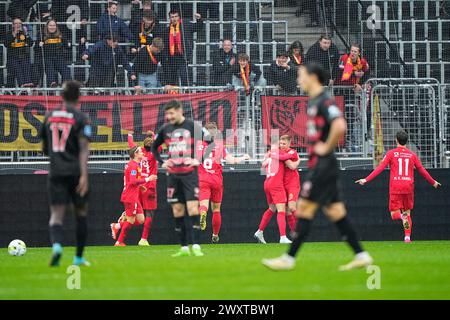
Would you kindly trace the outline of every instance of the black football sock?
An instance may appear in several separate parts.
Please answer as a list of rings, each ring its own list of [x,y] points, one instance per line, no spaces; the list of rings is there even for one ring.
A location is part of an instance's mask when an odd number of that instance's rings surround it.
[[[196,215],[194,216],[190,216],[191,223],[192,227],[191,232],[192,240],[192,244],[199,244],[200,234],[200,229],[201,231],[200,224],[200,215]]]
[[[52,244],[52,245],[56,243],[61,244],[63,239],[63,229],[62,225],[58,224],[54,224],[56,225],[51,225],[49,226],[50,240]]]
[[[182,247],[184,247],[188,245],[187,241],[186,232],[186,228],[184,219],[184,215],[183,217],[179,217],[175,218],[175,230],[178,234],[180,239],[180,243]]]
[[[363,250],[358,240],[357,239],[356,233],[353,228],[349,220],[346,216],[340,220],[335,222],[336,227],[338,228],[344,241],[348,241],[347,242],[356,254],[357,254],[364,251]]]
[[[303,243],[306,239],[310,231],[310,227],[312,222],[312,220],[301,218],[299,218],[296,225],[295,234],[292,243],[288,252],[288,256],[295,257],[298,251]]]
[[[87,217],[85,216],[77,216],[76,221],[77,225],[76,226],[76,239],[77,243],[76,256],[78,257],[82,257],[85,245],[86,245],[87,233]]]

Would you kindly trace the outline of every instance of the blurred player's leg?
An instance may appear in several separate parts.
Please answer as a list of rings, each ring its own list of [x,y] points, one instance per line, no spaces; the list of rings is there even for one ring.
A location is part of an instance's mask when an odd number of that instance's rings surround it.
[[[276,209],[275,205],[271,204],[267,210],[265,211],[263,215],[258,229],[255,233],[254,236],[260,243],[266,244],[263,234],[264,231],[270,221],[272,217],[276,211]]]
[[[402,219],[404,230],[405,237],[404,238],[404,242],[406,243],[410,243],[411,241],[412,222],[411,216],[410,214],[410,210],[409,210],[402,212]]]
[[[139,241],[138,245],[143,246],[149,246],[148,239],[154,214],[153,210],[144,210],[145,214],[145,218],[143,230],[140,241]]]
[[[181,203],[174,203],[172,206],[172,210],[174,215],[175,221],[175,231],[179,236],[181,248],[178,252],[171,256],[174,257],[189,256],[190,254],[189,248],[187,240],[186,228],[185,219],[185,205]]]
[[[362,247],[357,238],[356,232],[354,230],[347,216],[345,207],[342,202],[338,202],[327,206],[324,209],[325,214],[333,221],[340,232],[342,236],[351,247],[355,254],[353,261],[338,268],[342,271],[369,266],[373,261],[369,254],[362,249]]]
[[[319,206],[318,204],[304,199],[301,199],[298,204],[297,208],[297,212],[299,217],[296,227],[296,237],[294,238],[292,243],[287,254],[285,254],[278,258],[272,259],[264,259],[263,262],[264,265],[273,270],[292,270],[295,266],[295,257],[299,249],[306,239],[309,233],[311,223],[317,210]]]
[[[84,259],[83,254],[86,243],[88,229],[87,226],[87,205],[79,206],[80,207],[75,206],[76,222],[76,240],[77,246],[76,251],[76,255],[73,262],[74,265],[79,265],[90,266],[90,263]]]
[[[220,209],[221,207],[221,203],[213,202],[212,203],[212,208],[213,212],[212,221],[212,227],[213,231],[212,238],[212,243],[218,243],[219,241],[219,234],[221,226],[221,213]]]
[[[59,266],[60,260],[62,253],[63,227],[62,227],[65,213],[66,209],[66,205],[51,205],[50,207],[51,215],[49,223],[49,228],[50,238],[52,245],[52,255],[50,263],[50,266]]]
[[[200,226],[200,222],[199,207],[198,209],[199,202],[194,200],[191,200],[186,202],[187,209],[190,221],[191,221],[191,231],[192,247],[192,251],[195,256],[203,256],[199,243],[201,227]]]

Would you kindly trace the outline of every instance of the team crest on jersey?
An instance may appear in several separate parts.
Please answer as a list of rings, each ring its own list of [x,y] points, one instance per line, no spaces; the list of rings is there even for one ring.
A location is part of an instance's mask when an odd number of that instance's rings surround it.
[[[399,152],[394,152],[394,157],[398,157],[399,156]]]

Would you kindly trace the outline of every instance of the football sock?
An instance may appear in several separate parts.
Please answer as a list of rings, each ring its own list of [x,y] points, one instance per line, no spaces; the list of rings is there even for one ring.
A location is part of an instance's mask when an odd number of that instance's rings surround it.
[[[302,244],[306,239],[309,233],[312,220],[301,218],[299,218],[296,225],[295,236],[288,252],[288,256],[295,257]]]
[[[152,220],[151,216],[147,216],[145,219],[144,226],[142,234],[141,239],[145,239],[147,240],[148,238],[151,226]]]
[[[264,231],[264,230],[267,226],[274,213],[271,209],[267,209],[264,213],[259,226],[259,230]]]
[[[356,254],[357,254],[363,251],[363,250],[358,240],[355,232],[348,218],[345,216],[340,220],[335,222],[336,227],[338,228],[340,232],[343,239],[344,240],[348,243],[355,253]]]
[[[221,225],[221,215],[220,211],[214,211],[213,214],[212,219],[212,223],[213,233],[214,235],[218,235],[220,231]]]
[[[412,220],[410,215],[408,215],[406,219],[403,219],[404,234],[409,237],[411,236],[412,226]]]
[[[63,229],[62,225],[56,224],[54,225],[50,225],[49,229],[50,235],[50,239],[52,244],[58,243],[61,244],[63,239]]]
[[[179,217],[175,218],[175,232],[178,233],[180,239],[180,243],[182,247],[184,247],[188,245],[187,242],[186,232],[186,228],[184,219],[184,215],[183,217]]]
[[[127,221],[125,221],[122,226],[121,231],[121,232],[117,241],[120,243],[124,243],[124,240],[129,230],[131,229],[132,225]]]
[[[296,216],[296,211],[292,211],[290,215],[287,215],[287,220],[289,227],[292,233],[293,231],[294,233],[295,229],[297,220],[295,214]]]
[[[190,216],[191,223],[192,227],[191,231],[192,241],[193,244],[198,244],[199,242],[201,229],[200,226],[200,215],[196,215],[194,216]]]
[[[398,211],[397,211],[391,214],[392,221],[393,220],[402,220],[402,216],[400,212]]]
[[[280,236],[281,237],[286,236],[286,216],[285,212],[278,212],[277,215],[277,220]]]
[[[84,248],[86,244],[87,235],[88,231],[87,224],[87,217],[85,216],[77,216],[76,219],[76,242],[77,246],[76,251],[76,256],[81,258],[83,255]]]

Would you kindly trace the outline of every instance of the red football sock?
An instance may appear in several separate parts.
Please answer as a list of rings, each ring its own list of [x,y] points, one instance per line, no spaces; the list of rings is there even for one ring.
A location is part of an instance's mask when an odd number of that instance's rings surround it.
[[[285,212],[278,212],[277,215],[277,220],[280,236],[280,237],[285,236],[286,236],[286,216]]]
[[[259,226],[259,230],[264,231],[264,230],[267,226],[274,213],[272,210],[268,209],[264,212],[264,213]]]
[[[212,223],[213,233],[214,235],[218,235],[220,231],[221,225],[221,215],[220,211],[214,211],[213,214],[212,219]]]
[[[405,236],[411,237],[412,225],[412,220],[410,215],[408,215],[405,222],[404,220],[403,222],[404,230]]]
[[[142,234],[141,239],[143,239],[147,240],[149,235],[152,221],[152,218],[150,217],[146,217],[145,220]]]
[[[132,225],[127,221],[126,220],[123,224],[120,235],[117,241],[120,243],[124,243],[124,240],[126,236],[128,231],[131,229]]]
[[[398,211],[396,212],[395,212],[392,214],[391,215],[392,220],[402,220],[402,216],[400,212]]]
[[[294,232],[296,227],[297,220],[295,216],[296,215],[296,211],[294,211],[289,215],[287,215],[287,221],[291,232]]]

